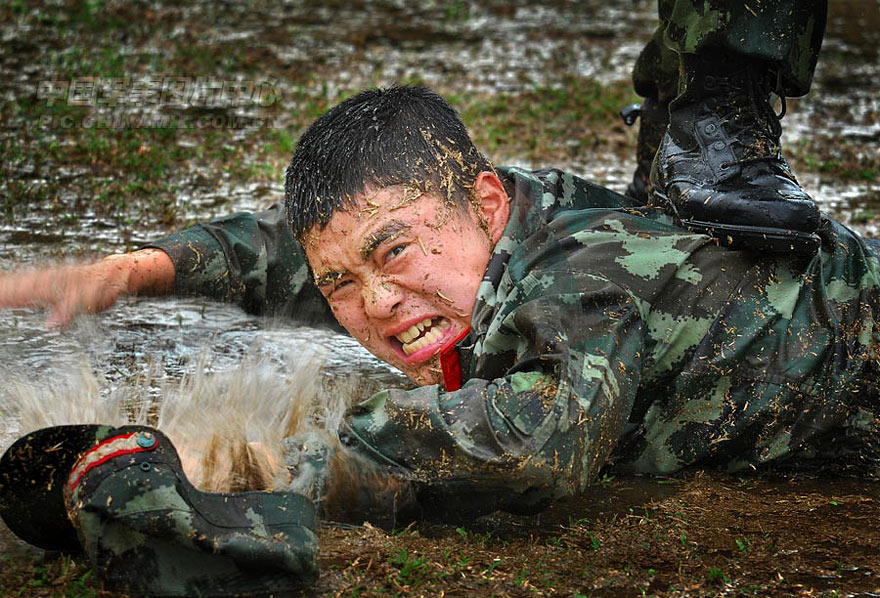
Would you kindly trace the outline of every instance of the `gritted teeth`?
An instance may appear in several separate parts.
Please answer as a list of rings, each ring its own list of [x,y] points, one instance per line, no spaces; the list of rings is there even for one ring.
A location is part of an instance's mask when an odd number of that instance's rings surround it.
[[[430,326],[432,322],[430,318],[426,318],[396,336],[403,344],[410,342],[418,337],[426,328]]]
[[[424,319],[405,331],[395,336],[402,344],[402,349],[406,355],[410,355],[442,338],[445,331],[451,324],[446,318],[441,317],[433,320],[429,318]]]

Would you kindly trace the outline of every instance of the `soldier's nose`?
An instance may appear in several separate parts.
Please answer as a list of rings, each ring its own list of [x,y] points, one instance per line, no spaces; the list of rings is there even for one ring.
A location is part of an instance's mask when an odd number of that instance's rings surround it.
[[[403,294],[401,289],[394,283],[385,279],[376,278],[369,284],[364,286],[364,302],[365,310],[370,317],[378,319],[390,318],[396,312],[402,301]]]

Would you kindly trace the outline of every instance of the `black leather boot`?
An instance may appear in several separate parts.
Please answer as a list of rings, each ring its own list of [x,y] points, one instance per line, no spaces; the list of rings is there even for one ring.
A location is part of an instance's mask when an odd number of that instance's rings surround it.
[[[711,60],[682,55],[684,90],[670,105],[670,124],[655,158],[651,173],[652,192],[657,201],[668,206],[682,226],[696,232],[712,235],[725,245],[759,251],[815,253],[821,242],[816,232],[821,220],[818,207],[798,183],[780,152],[781,114],[777,116],[770,103],[770,92],[779,89],[778,81],[769,68],[755,64],[742,65],[718,58]]]
[[[635,105],[624,109],[620,114],[627,125],[633,125],[637,117],[640,121],[636,154],[637,164],[632,180],[625,190],[625,195],[643,203],[647,203],[649,198],[650,175],[652,164],[669,122],[669,101],[659,101],[656,97],[649,96],[645,98],[641,105]]]

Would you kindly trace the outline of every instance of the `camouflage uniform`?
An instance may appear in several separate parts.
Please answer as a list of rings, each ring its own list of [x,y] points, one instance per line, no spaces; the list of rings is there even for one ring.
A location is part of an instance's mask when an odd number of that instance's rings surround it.
[[[208,493],[199,491],[187,479],[175,447],[161,431],[145,426],[68,425],[45,428],[30,433],[17,440],[0,458],[0,517],[18,537],[45,550],[84,551],[110,595],[197,597],[221,597],[285,595],[317,578],[316,509],[307,497],[291,492]]]
[[[469,333],[442,360],[447,389],[435,385],[409,390],[386,389],[351,410],[344,423],[344,437],[354,450],[392,466],[416,482],[421,500],[457,510],[527,509],[584,489],[610,461],[630,471],[667,474],[693,464],[736,471],[824,451],[836,455],[855,450],[855,459],[880,456],[869,440],[880,430],[876,371],[879,334],[873,325],[880,306],[880,262],[863,240],[841,225],[828,222],[823,249],[815,256],[769,258],[717,247],[711,238],[677,229],[666,214],[557,170],[531,172],[500,168],[511,196],[511,216],[504,235],[496,246],[478,294]],[[168,252],[178,268],[177,291],[236,301],[251,311],[317,315],[323,308],[310,303],[315,296],[300,249],[287,236],[279,207],[257,215],[240,214],[183,232],[154,244]]]
[[[773,63],[780,66],[782,90],[786,96],[800,96],[808,93],[823,38],[827,14],[827,0],[780,0],[757,2],[732,2],[725,0],[658,0],[659,26],[637,60],[633,73],[634,85],[637,93],[667,101],[679,95],[679,53],[697,54],[721,51]]]

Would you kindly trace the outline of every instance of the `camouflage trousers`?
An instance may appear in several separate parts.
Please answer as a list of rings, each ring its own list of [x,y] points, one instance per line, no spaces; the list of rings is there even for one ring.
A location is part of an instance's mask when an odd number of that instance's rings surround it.
[[[670,100],[685,90],[679,89],[680,54],[705,54],[770,62],[780,71],[781,89],[787,97],[805,95],[810,87],[824,33],[827,15],[827,0],[658,0],[659,26],[637,60],[633,72],[635,91],[644,97],[655,97],[662,101]]]

